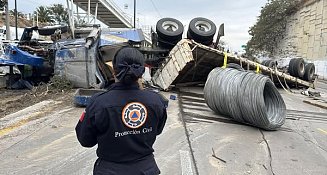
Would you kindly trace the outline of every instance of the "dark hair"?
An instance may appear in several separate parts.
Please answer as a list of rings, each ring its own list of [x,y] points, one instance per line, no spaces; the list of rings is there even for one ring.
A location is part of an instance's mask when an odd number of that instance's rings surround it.
[[[116,78],[121,82],[125,84],[132,84],[132,83],[137,81],[143,74],[145,70],[144,65],[144,58],[142,53],[136,49],[134,48],[128,47],[124,47],[117,51],[117,52],[114,57],[113,62],[113,67],[115,71]]]

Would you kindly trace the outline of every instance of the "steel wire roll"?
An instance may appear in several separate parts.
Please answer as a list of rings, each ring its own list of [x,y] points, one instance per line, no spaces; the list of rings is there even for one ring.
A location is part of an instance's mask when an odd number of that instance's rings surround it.
[[[282,97],[273,83],[268,77],[248,71],[241,71],[230,68],[216,68],[210,72],[204,88],[204,95],[207,105],[214,111],[227,117],[239,122],[251,125],[268,130],[275,130],[284,124],[286,116],[286,106]]]

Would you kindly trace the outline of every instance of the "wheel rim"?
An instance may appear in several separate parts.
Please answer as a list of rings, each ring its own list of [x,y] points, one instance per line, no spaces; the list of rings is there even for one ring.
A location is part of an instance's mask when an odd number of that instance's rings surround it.
[[[198,21],[195,23],[195,27],[200,31],[206,32],[210,31],[212,27],[211,24],[205,21]]]
[[[299,71],[302,73],[306,72],[305,71],[305,67],[303,63],[302,64],[301,62]]]
[[[177,31],[178,29],[179,28],[177,23],[172,21],[166,21],[162,23],[162,26],[166,31],[173,32]]]
[[[308,75],[313,76],[314,74],[314,70],[315,72],[314,68],[311,68],[309,73],[311,73]]]

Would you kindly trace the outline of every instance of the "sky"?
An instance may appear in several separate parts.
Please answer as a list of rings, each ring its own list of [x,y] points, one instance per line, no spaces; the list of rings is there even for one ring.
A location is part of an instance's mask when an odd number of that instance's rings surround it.
[[[242,50],[241,46],[246,44],[250,37],[248,33],[249,28],[254,25],[260,13],[261,7],[263,7],[268,0],[239,0],[235,1],[229,0],[189,0],[185,1],[179,0],[137,0],[137,11],[138,27],[144,27],[155,26],[156,22],[163,17],[171,17],[181,21],[187,30],[189,21],[196,17],[202,17],[210,19],[216,24],[218,28],[221,23],[225,23],[225,36],[221,39],[226,42],[230,49],[236,51]],[[66,5],[66,0],[51,0],[51,2],[39,0],[17,0],[17,5],[18,11],[21,11],[25,13],[32,13],[38,6],[59,3]],[[119,6],[126,16],[133,17],[133,4],[134,0],[109,0],[114,2]],[[14,0],[9,0],[9,9],[14,8]]]

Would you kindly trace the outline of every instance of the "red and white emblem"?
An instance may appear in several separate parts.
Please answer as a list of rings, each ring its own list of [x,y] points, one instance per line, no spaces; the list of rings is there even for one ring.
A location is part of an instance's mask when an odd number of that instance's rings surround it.
[[[124,108],[122,112],[122,120],[125,125],[130,128],[135,129],[140,127],[146,122],[147,116],[147,111],[146,107],[142,104],[138,102],[133,102],[128,104],[124,107]]]

